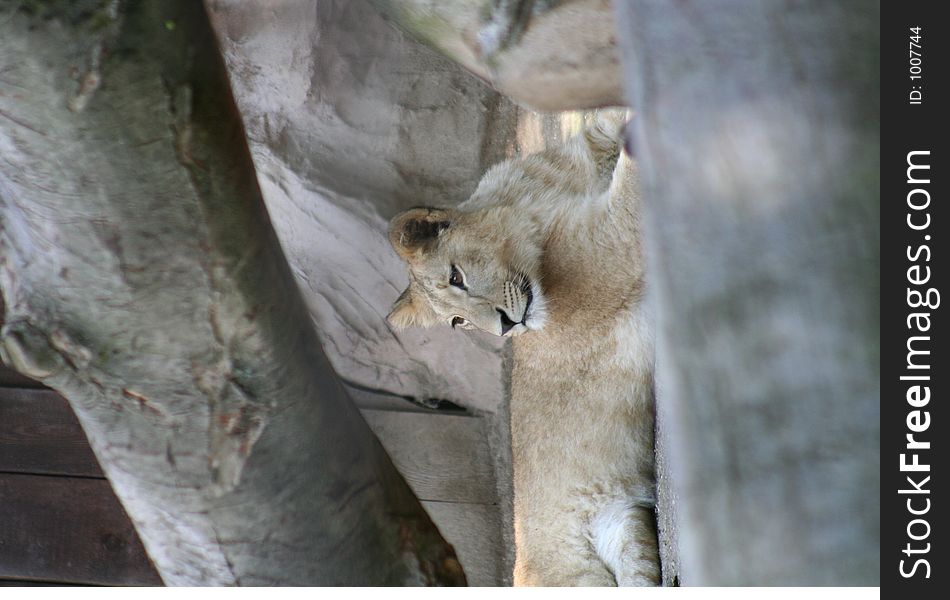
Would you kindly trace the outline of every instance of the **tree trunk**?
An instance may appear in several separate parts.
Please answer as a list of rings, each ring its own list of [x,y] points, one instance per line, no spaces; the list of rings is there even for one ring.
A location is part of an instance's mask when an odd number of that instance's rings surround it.
[[[0,2],[0,287],[3,299],[2,357],[6,363],[62,392],[71,402],[103,467],[166,584],[179,585],[460,584],[465,579],[456,560],[343,391],[321,349],[265,211],[217,47],[201,4],[190,0],[121,3],[85,1],[37,3]]]
[[[459,63],[513,99],[537,110],[567,110],[623,104],[619,62],[613,25],[614,17],[609,0],[370,0],[398,26]]]
[[[682,583],[705,585],[877,585],[879,574],[879,122],[879,6],[872,2],[655,2],[633,0],[616,3],[628,99],[637,112],[630,141],[643,173],[650,283],[658,314],[658,407],[663,436],[670,442],[671,480],[678,495]]]

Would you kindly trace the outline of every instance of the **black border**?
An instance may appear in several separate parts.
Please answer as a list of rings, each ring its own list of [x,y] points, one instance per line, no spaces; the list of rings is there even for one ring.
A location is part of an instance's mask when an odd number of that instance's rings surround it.
[[[947,179],[946,126],[950,113],[945,81],[950,59],[948,47],[950,21],[937,15],[941,2],[891,1],[882,3],[881,44],[881,344],[882,407],[881,460],[881,587],[892,598],[934,598],[949,569],[940,561],[941,551],[943,500],[937,488],[946,482],[938,455],[944,452],[941,433],[946,431],[943,404],[947,399],[945,379],[950,379],[950,364],[940,346],[947,334],[942,303],[950,302],[950,295],[940,298],[941,306],[930,311],[931,327],[926,334],[916,333],[916,328],[908,328],[908,315],[916,310],[908,307],[907,288],[923,291],[929,287],[950,293],[945,284],[950,264],[946,262]],[[900,380],[902,375],[928,372],[906,370],[908,336],[929,334],[928,348],[918,341],[916,348],[930,350],[930,382],[931,398],[926,408],[931,419],[929,428],[915,437],[932,443],[930,451],[920,451],[920,461],[931,464],[929,487],[931,507],[925,516],[930,526],[929,538],[913,544],[931,543],[931,552],[909,557],[901,552],[910,541],[905,530],[912,517],[905,504],[908,497],[897,492],[908,487],[905,474],[900,471],[900,453],[906,453],[907,414],[914,409],[905,399],[910,382]],[[932,222],[925,231],[914,231],[907,224],[907,194],[921,185],[907,184],[907,156],[910,151],[929,150],[930,184],[923,185],[932,196],[928,211]],[[910,27],[921,27],[921,80],[910,80]],[[908,283],[908,270],[914,263],[931,267],[931,281],[919,287]],[[913,578],[903,578],[900,573],[900,561],[905,559],[905,570],[911,570],[914,558],[925,557],[931,567],[929,580],[921,564]],[[918,86],[923,95],[920,104],[910,104],[912,87]],[[923,245],[930,247],[930,262],[925,262],[926,252],[917,250]],[[917,254],[918,261],[908,260],[908,247],[912,256]],[[923,223],[923,214],[914,217]],[[918,523],[916,533],[924,530]]]

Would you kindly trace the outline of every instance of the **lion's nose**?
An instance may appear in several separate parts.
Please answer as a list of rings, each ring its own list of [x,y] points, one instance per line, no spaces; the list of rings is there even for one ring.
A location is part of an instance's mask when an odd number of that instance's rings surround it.
[[[500,314],[501,320],[501,335],[505,335],[509,331],[516,325],[516,322],[512,321],[504,310],[497,308],[497,312]]]

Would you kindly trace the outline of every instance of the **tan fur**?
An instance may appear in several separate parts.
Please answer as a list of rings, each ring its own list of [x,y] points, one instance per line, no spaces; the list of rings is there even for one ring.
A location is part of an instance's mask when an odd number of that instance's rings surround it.
[[[411,284],[396,303],[389,319],[395,327],[447,325],[457,316],[459,326],[514,337],[511,412],[516,550],[515,585],[656,585],[660,578],[654,523],[652,347],[651,321],[643,308],[644,282],[639,240],[637,176],[634,164],[619,152],[617,130],[622,119],[605,115],[597,124],[559,148],[502,163],[486,173],[473,196],[456,209],[414,209],[395,217],[389,239],[409,266]],[[465,290],[449,284],[453,264],[464,276]],[[506,332],[501,310],[514,325]]]

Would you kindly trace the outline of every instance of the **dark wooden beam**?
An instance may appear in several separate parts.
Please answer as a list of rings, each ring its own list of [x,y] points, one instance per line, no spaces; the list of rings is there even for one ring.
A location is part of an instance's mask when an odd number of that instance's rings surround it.
[[[105,480],[18,474],[0,474],[0,506],[2,510],[0,521],[0,579],[12,579],[102,585],[162,585],[161,580],[148,558],[132,524]]]
[[[21,388],[36,388],[41,389],[46,387],[40,382],[25,376],[10,368],[0,362],[0,387]]]
[[[80,426],[66,400],[53,391],[37,389],[20,389],[0,388],[0,467],[0,472],[9,473],[58,475],[102,478],[103,474]]]

